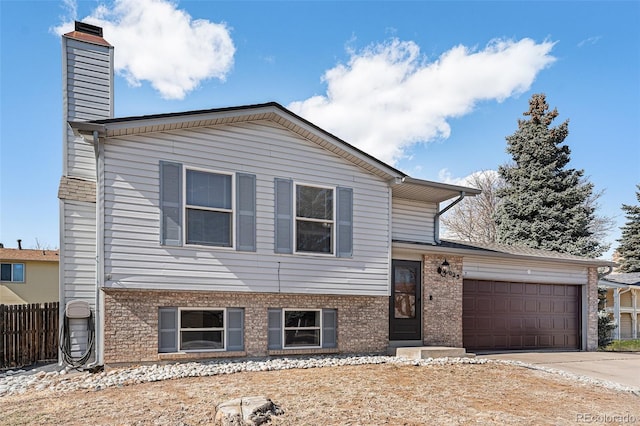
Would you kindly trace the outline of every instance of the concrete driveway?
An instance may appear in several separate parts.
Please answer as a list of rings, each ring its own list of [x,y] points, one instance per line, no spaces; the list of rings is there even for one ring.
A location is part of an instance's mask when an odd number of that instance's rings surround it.
[[[579,375],[615,383],[627,387],[640,389],[640,353],[602,352],[514,352],[512,353],[497,353],[478,355],[478,358],[519,361],[524,363],[551,368]]]

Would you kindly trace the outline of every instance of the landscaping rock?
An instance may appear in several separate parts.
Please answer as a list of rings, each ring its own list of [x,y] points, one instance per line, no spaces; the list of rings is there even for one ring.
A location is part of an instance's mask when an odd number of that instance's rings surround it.
[[[259,426],[269,421],[272,415],[280,415],[285,412],[269,399],[261,396],[254,396],[250,397],[239,398],[224,402],[220,404],[216,407],[216,414],[214,420],[214,424],[218,426]]]

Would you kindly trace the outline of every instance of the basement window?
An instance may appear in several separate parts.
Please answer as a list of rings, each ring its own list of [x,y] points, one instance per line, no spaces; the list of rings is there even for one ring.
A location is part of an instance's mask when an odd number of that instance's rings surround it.
[[[224,337],[225,333],[225,313],[224,309],[180,309],[180,350],[190,351],[191,350],[225,350],[225,341]]]
[[[321,343],[322,317],[320,309],[314,310],[292,310],[284,309],[283,314],[284,318],[283,322],[284,344],[284,348],[317,348],[321,347]]]

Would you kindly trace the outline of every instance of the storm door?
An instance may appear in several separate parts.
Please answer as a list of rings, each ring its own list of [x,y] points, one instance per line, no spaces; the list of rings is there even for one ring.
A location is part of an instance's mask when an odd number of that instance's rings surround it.
[[[393,341],[403,340],[421,340],[421,262],[413,261],[392,260],[392,284],[390,302],[390,318],[389,339]]]

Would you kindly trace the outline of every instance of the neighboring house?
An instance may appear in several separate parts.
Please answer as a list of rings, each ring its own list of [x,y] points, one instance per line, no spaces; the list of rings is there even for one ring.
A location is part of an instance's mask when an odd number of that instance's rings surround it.
[[[274,103],[113,119],[113,51],[99,28],[77,22],[76,30],[63,36],[65,128],[64,168],[59,191],[61,202],[61,292],[64,302],[87,301],[96,323],[96,346],[92,362],[101,364],[218,357],[337,353],[386,352],[389,347],[408,345],[446,345],[477,350],[556,349],[595,350],[597,345],[597,268],[610,262],[504,246],[483,246],[438,240],[440,203],[480,193],[475,189],[414,179]],[[82,324],[73,325],[76,351],[83,351]]]
[[[606,304],[605,308],[617,325],[616,329],[613,332],[613,339],[637,339],[640,335],[640,273],[614,273],[606,276],[599,281],[599,286],[607,289],[606,298]]]
[[[0,304],[20,304],[54,302],[59,301],[59,281],[58,277],[59,255],[57,250],[41,250],[6,248],[0,248]]]

